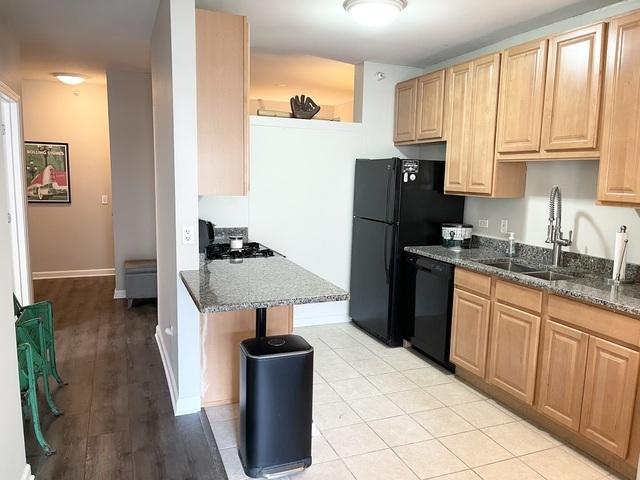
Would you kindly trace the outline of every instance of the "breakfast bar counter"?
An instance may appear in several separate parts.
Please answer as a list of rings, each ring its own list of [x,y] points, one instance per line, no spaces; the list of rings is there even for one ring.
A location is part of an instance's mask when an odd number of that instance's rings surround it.
[[[245,258],[240,261],[228,260],[215,260],[204,263],[199,270],[183,271],[180,275],[191,297],[201,313],[208,313],[255,309],[279,306],[340,301],[349,299],[349,293],[283,257],[274,256],[265,258]]]

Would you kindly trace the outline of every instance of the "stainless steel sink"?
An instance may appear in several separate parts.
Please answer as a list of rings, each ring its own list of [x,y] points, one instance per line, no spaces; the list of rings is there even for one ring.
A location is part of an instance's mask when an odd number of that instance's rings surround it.
[[[538,268],[524,265],[514,262],[510,260],[494,260],[488,261],[479,262],[485,265],[509,271],[518,273],[535,272],[541,270]]]
[[[574,279],[576,277],[569,275],[556,272],[552,271],[537,271],[539,272],[533,271],[535,272],[524,273],[524,275],[550,281]]]

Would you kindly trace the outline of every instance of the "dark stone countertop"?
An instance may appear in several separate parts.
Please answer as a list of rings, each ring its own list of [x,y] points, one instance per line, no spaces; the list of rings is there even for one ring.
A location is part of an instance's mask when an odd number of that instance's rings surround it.
[[[264,258],[246,258],[240,263],[233,263],[229,260],[214,260],[203,263],[199,270],[181,271],[180,276],[194,302],[201,313],[209,313],[253,309],[294,304],[303,304],[342,301],[350,299],[349,293],[283,257],[276,256]]]
[[[459,266],[470,270],[504,279],[527,286],[537,288],[553,294],[567,297],[602,307],[624,314],[640,317],[640,283],[628,285],[612,286],[608,285],[605,276],[592,271],[579,271],[569,268],[554,268],[525,257],[508,258],[503,252],[490,248],[474,248],[458,252],[439,246],[418,246],[416,247],[404,247],[407,252]],[[563,280],[548,281],[487,265],[480,262],[500,259],[537,267],[541,270],[551,269],[560,273],[579,275],[574,278]]]

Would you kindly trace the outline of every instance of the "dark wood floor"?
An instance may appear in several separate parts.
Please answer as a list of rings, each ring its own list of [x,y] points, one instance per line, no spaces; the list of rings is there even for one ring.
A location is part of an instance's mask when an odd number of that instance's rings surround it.
[[[47,299],[53,300],[59,372],[68,385],[53,388],[55,403],[66,412],[56,419],[42,406],[43,418],[42,422],[47,440],[58,451],[54,456],[44,457],[34,438],[30,423],[24,424],[28,459],[38,480],[85,479],[172,479],[227,479],[208,424],[200,414],[177,417],[173,415],[166,379],[155,339],[156,305],[152,303],[142,304],[128,310],[124,300],[113,301],[114,277],[41,280],[35,282],[36,300]]]

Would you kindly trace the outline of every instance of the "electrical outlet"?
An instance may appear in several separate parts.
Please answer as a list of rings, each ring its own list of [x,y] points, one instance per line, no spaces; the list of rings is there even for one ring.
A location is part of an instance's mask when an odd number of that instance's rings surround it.
[[[507,234],[508,232],[508,220],[504,219],[502,219],[500,225],[500,232],[504,234]]]
[[[109,199],[108,195],[102,195],[101,200],[102,205],[107,205],[109,203]]]
[[[489,223],[488,220],[489,219],[480,219],[478,220],[479,226],[479,228],[488,228]]]
[[[193,226],[183,226],[183,244],[194,244],[194,230]]]

